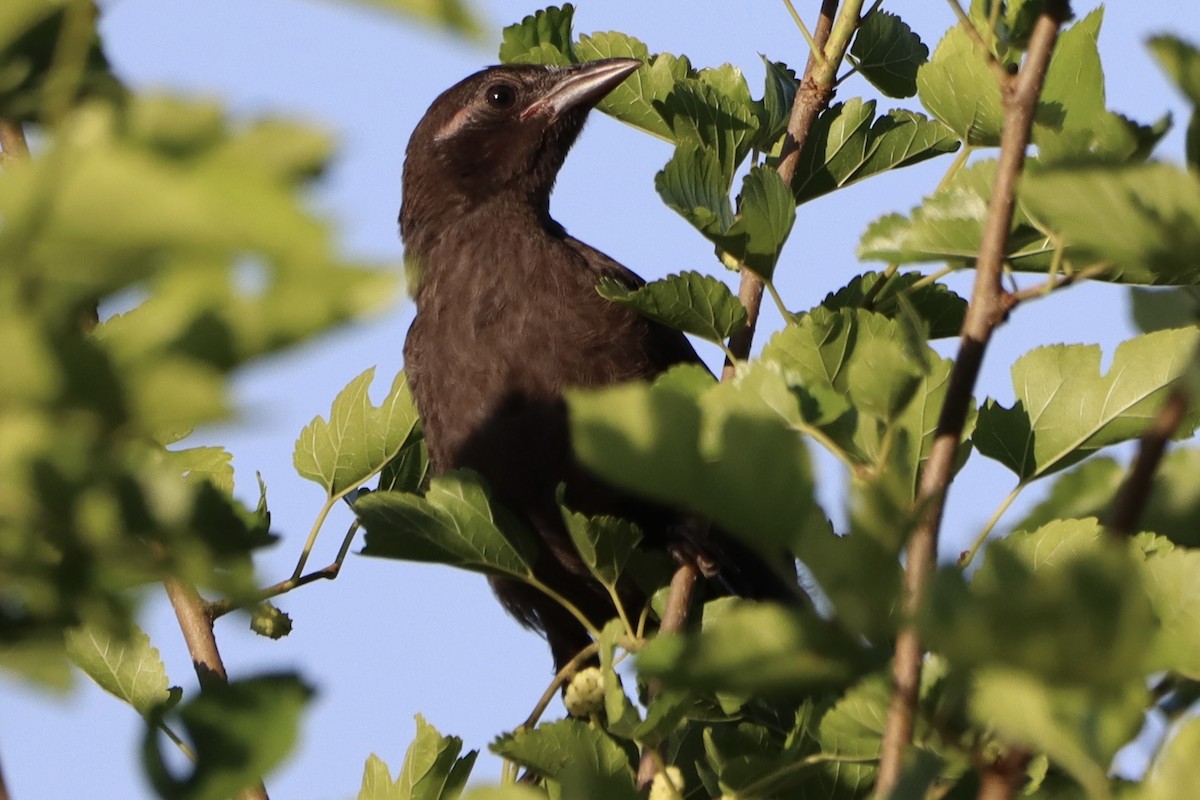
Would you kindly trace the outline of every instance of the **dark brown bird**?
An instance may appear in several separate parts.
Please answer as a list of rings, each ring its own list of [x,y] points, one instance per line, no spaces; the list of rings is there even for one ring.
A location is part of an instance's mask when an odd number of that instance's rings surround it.
[[[682,515],[617,491],[583,470],[571,457],[563,392],[567,387],[597,387],[631,380],[650,379],[675,364],[700,362],[684,335],[601,298],[595,288],[603,277],[634,287],[644,283],[636,274],[570,235],[549,214],[549,200],[554,181],[591,108],[641,65],[634,59],[610,59],[570,67],[496,66],[471,75],[436,99],[412,135],[406,155],[400,225],[415,290],[417,313],[404,348],[406,371],[421,417],[434,470],[469,468],[484,476],[496,500],[536,533],[545,545],[534,568],[540,580],[573,602],[598,626],[614,615],[610,598],[590,575],[568,538],[556,499],[556,488],[565,481],[567,506],[587,514],[617,514],[639,523],[648,545],[696,553],[719,568],[725,591],[752,596],[795,596],[796,589],[745,548],[717,534],[699,549],[688,540]],[[519,621],[545,634],[559,668],[591,641],[582,625],[542,593],[514,580],[491,578],[500,601]]]

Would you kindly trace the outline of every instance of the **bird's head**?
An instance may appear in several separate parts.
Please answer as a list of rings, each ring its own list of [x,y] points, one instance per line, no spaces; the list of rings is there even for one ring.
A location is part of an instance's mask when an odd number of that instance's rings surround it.
[[[444,92],[433,102],[411,137],[406,154],[400,224],[402,236],[410,249],[459,214],[500,197],[546,209],[554,181],[591,108],[642,64],[637,59],[615,58],[565,67],[526,65],[495,66],[474,74]]]

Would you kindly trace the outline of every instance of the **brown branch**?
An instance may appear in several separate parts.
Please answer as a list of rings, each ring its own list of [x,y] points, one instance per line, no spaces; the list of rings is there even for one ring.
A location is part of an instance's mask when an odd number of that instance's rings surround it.
[[[930,456],[922,473],[918,496],[922,514],[908,544],[905,575],[904,618],[896,642],[893,664],[892,691],[884,733],[876,797],[889,797],[900,777],[905,750],[911,742],[918,701],[923,648],[914,622],[936,562],[937,544],[947,491],[953,477],[954,461],[983,357],[993,331],[1005,320],[1008,302],[1001,284],[1006,246],[1014,209],[1016,184],[1022,170],[1037,102],[1060,27],[1067,12],[1066,0],[1050,0],[1034,25],[1025,64],[1017,75],[1006,78],[1001,88],[1005,111],[999,160],[980,251],[972,297],[963,326],[960,345],[938,421]]]
[[[28,159],[30,155],[22,124],[18,122],[6,119],[0,119],[0,146],[5,156],[20,160]]]
[[[803,146],[820,112],[827,107],[833,96],[833,77],[841,59],[831,67],[827,62],[823,65],[811,52],[793,103],[777,171],[786,185],[791,186]],[[747,311],[747,324],[729,340],[729,350],[739,361],[748,358],[752,346],[761,307],[764,283],[758,275],[743,266],[740,272],[738,297]],[[822,0],[820,15],[813,36],[818,47],[824,49],[830,37],[838,5],[837,0]],[[735,371],[735,361],[726,358],[721,380],[729,380]],[[819,74],[830,76],[822,81],[818,81]]]
[[[207,612],[205,602],[193,586],[176,578],[167,578],[163,582],[183,634],[202,691],[212,687],[226,685],[228,681],[227,673],[219,652],[213,630],[213,619]],[[255,786],[247,787],[238,794],[238,800],[269,800],[264,784],[260,782]]]
[[[981,770],[980,783],[977,800],[1012,800],[1024,782],[1031,754],[1023,749],[1015,749],[993,761]]]
[[[0,768],[0,800],[10,800],[11,796],[8,790],[4,777],[3,770]]]
[[[659,634],[673,634],[682,632],[686,624],[695,585],[700,573],[695,564],[690,561],[686,561],[678,567],[671,580],[666,605],[659,629]],[[650,784],[663,763],[663,755],[660,749],[647,746],[642,753],[637,776],[637,784],[641,789]],[[651,681],[647,688],[648,698],[653,699],[660,687],[658,681]]]
[[[580,666],[594,656],[599,651],[599,642],[593,642],[578,653],[565,665],[560,669],[536,704],[530,714],[518,729],[532,729],[537,723],[560,687],[571,679],[578,670]]]
[[[1149,497],[1154,477],[1167,445],[1179,427],[1187,413],[1189,400],[1185,391],[1177,386],[1171,393],[1142,437],[1137,455],[1126,476],[1118,490],[1112,511],[1106,527],[1113,534],[1127,536],[1134,534]]]

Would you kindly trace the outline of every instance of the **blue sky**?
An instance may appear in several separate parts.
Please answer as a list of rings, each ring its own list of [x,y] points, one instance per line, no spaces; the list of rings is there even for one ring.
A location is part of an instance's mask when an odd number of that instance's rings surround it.
[[[531,3],[493,2],[485,8],[489,35],[475,44],[350,4],[294,0],[101,0],[106,47],[119,73],[135,87],[220,98],[240,119],[267,114],[301,117],[334,133],[340,156],[311,201],[333,219],[346,252],[398,266],[401,253],[395,227],[403,153],[408,135],[434,96],[467,74],[494,61],[501,27],[540,7]],[[232,676],[298,668],[318,690],[293,760],[267,781],[273,797],[312,800],[355,796],[366,756],[374,751],[397,769],[420,712],[443,732],[463,736],[469,748],[485,749],[492,736],[523,721],[551,676],[546,645],[504,616],[482,577],[444,568],[351,557],[338,581],[305,587],[280,602],[295,621],[294,634],[279,643],[253,636],[239,618],[222,619],[216,631]],[[325,414],[336,391],[365,368],[378,365],[377,398],[402,366],[401,349],[412,308],[405,302],[374,319],[342,329],[319,342],[253,367],[237,377],[240,419],[202,437],[234,452],[240,492],[252,495],[256,469],[267,481],[276,530],[285,537],[259,564],[266,584],[288,575],[323,497],[291,469],[291,447],[299,430],[316,414]],[[131,800],[152,796],[137,762],[142,723],[132,711],[82,679],[68,696],[46,694],[1,678],[0,755],[9,789],[18,800],[78,797]],[[669,145],[599,116],[592,121],[561,176],[551,209],[570,231],[650,278],[687,268],[720,273],[709,246],[656,198],[652,177],[670,155]],[[654,51],[685,53],[699,66],[730,62],[743,67],[756,95],[763,79],[759,53],[802,66],[806,47],[781,2],[579,0],[577,32],[618,29],[641,38]],[[949,162],[941,160],[875,179],[803,207],[776,276],[790,308],[806,309],[865,269],[853,252],[866,223],[887,211],[906,211],[934,186]],[[1186,110],[1142,45],[1149,34],[1168,31],[1200,41],[1200,18],[1186,1],[1154,0],[1112,4],[1101,37],[1110,107],[1146,123],[1172,110],[1177,125],[1158,150],[1160,158],[1180,162]],[[1086,286],[1019,308],[990,349],[978,393],[1011,402],[1007,364],[1036,344],[1095,341],[1109,357],[1116,342],[1131,335],[1125,291],[1111,286]],[[977,454],[949,499],[942,554],[954,555],[969,541],[1012,486],[1012,476]],[[151,590],[142,622],[161,651],[172,682],[194,692],[195,678],[175,621],[159,592]],[[885,6],[904,17],[932,48],[953,19],[947,5],[935,0],[894,0]],[[319,542],[313,565],[332,559],[350,517],[339,508]],[[874,93],[864,82],[852,79],[841,90],[841,99]],[[834,488],[842,478],[835,464],[821,460],[821,477]],[[483,758],[476,780],[498,778],[497,762]],[[780,320],[767,308],[758,343]],[[949,282],[965,295],[970,275]],[[836,515],[837,488],[827,491],[830,509]],[[806,17],[817,3],[797,2]]]

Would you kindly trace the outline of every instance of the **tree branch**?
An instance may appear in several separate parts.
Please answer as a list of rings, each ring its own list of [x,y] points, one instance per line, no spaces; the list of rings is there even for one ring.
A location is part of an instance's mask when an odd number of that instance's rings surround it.
[[[202,691],[210,687],[228,684],[227,673],[219,652],[213,630],[213,619],[206,610],[205,602],[193,586],[174,577],[162,581],[180,625]],[[260,782],[255,786],[247,787],[238,794],[238,800],[269,800],[264,784]]]
[[[802,148],[821,110],[827,107],[833,96],[833,84],[845,48],[835,55],[827,52],[824,61],[819,60],[811,53],[792,107],[777,172],[787,186],[791,187]],[[760,277],[743,266],[740,272],[738,297],[747,311],[747,323],[743,329],[729,339],[729,349],[738,361],[748,358],[752,346],[761,306],[764,284]],[[824,50],[830,39],[838,6],[837,0],[822,0],[820,16],[812,37],[816,45]],[[722,380],[731,379],[735,369],[735,361],[727,358],[722,373]],[[861,0],[851,0],[849,6],[861,7]]]
[[[1187,413],[1189,402],[1186,392],[1177,385],[1156,416],[1148,430],[1143,434],[1137,455],[1118,491],[1106,528],[1115,535],[1129,536],[1134,534],[1149,497],[1154,476],[1168,443],[1173,437]]]
[[[993,761],[981,770],[981,777],[977,800],[1011,800],[1023,784],[1031,754],[1023,749],[1015,749]]]
[[[0,146],[5,156],[20,160],[28,159],[30,155],[22,124],[18,122],[6,119],[0,119]]]
[[[908,543],[905,577],[904,617],[895,646],[892,693],[884,733],[876,797],[889,797],[900,777],[905,750],[910,745],[918,702],[923,648],[914,621],[936,562],[938,538],[947,492],[953,477],[954,460],[987,345],[994,330],[1004,321],[1009,302],[1001,284],[1006,246],[1015,204],[1015,187],[1024,165],[1034,113],[1060,27],[1067,12],[1066,0],[1049,0],[1034,26],[1024,66],[1016,76],[1005,76],[1001,89],[1005,110],[1000,156],[981,245],[972,297],[964,323],[958,352],[939,417],[931,453],[922,473],[917,502],[923,513]]]

